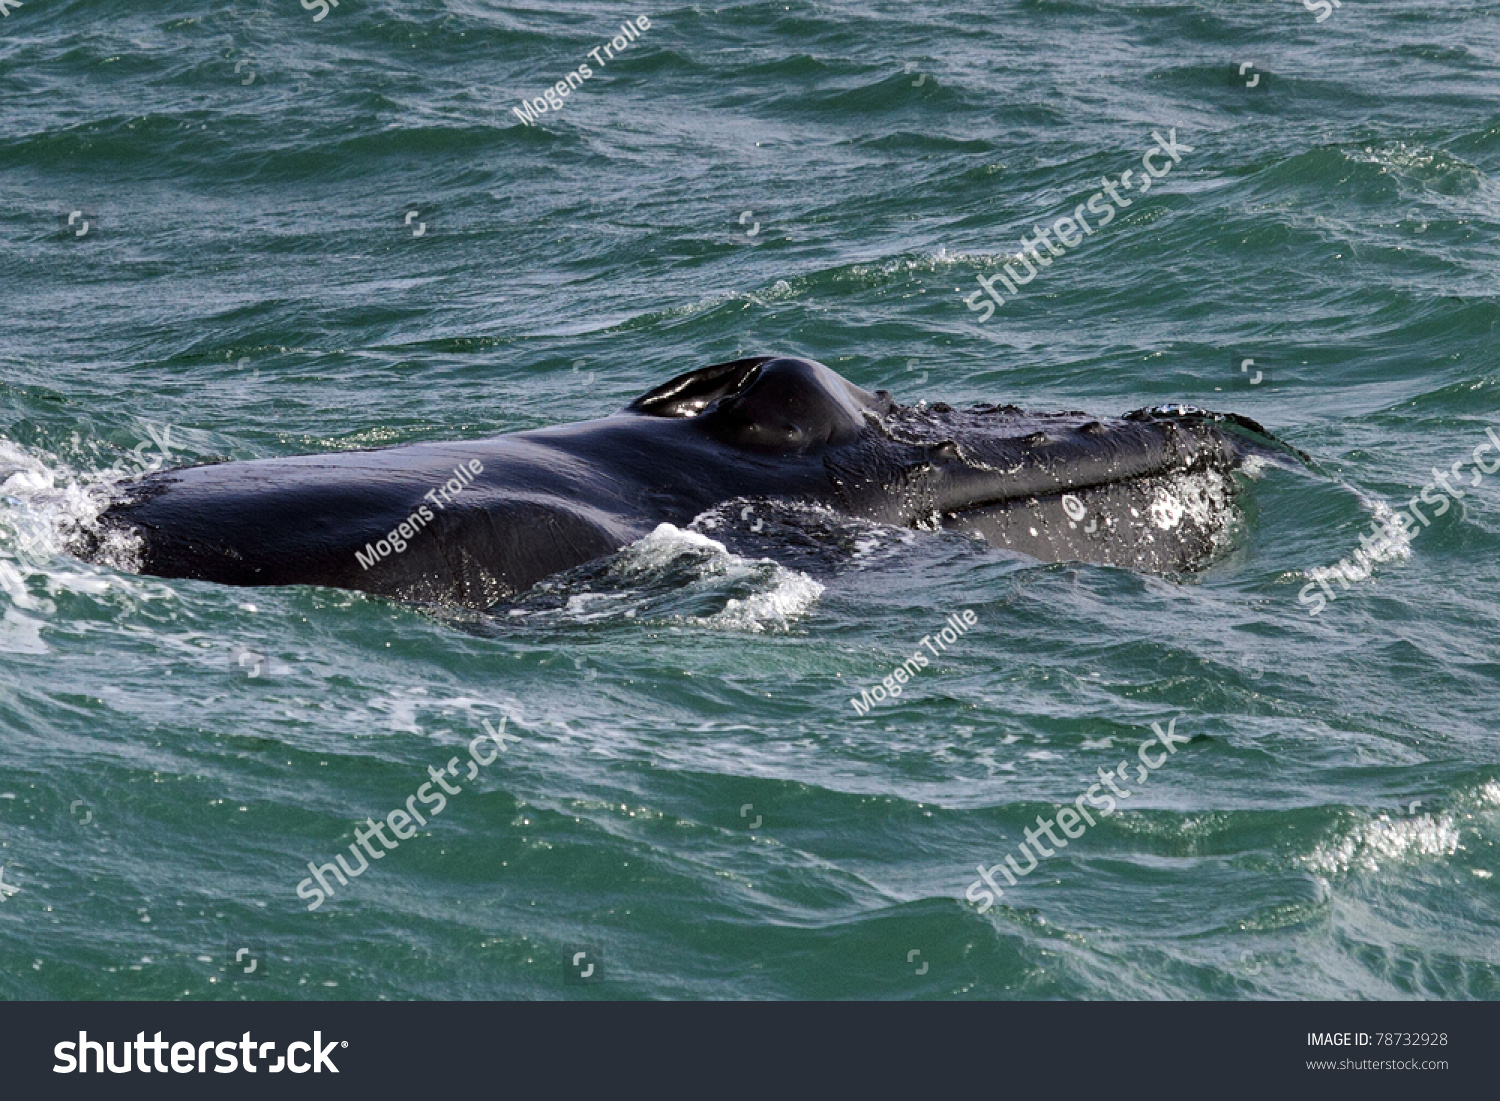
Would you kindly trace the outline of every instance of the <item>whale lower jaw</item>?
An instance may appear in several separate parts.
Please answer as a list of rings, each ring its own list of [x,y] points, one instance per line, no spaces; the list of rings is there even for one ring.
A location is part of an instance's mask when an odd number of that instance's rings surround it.
[[[1019,498],[939,516],[944,529],[975,534],[995,546],[1047,562],[1075,561],[1123,567],[1156,574],[1192,572],[1205,567],[1228,548],[1240,514],[1236,504],[1237,490],[1232,474],[1215,466],[1105,484],[1047,495]]]
[[[1105,419],[1079,413],[1029,413],[1011,406],[983,406],[962,410],[941,405],[901,407],[876,423],[879,434],[827,460],[845,510],[889,523],[974,533],[995,546],[1048,562],[1082,561],[1162,574],[1200,570],[1226,549],[1240,516],[1235,472],[1248,462],[1297,468],[1301,456],[1246,419],[1182,406],[1163,406]]]

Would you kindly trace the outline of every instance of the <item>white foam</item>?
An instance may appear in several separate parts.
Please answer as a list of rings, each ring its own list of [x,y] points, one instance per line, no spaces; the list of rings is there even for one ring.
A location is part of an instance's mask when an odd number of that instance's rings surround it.
[[[150,463],[121,463],[102,471],[77,471],[53,455],[42,459],[9,440],[0,439],[0,591],[7,593],[16,609],[52,611],[36,594],[28,583],[39,578],[49,592],[69,591],[96,596],[125,584],[92,571],[81,572],[67,555],[68,532],[93,525],[114,497],[122,480],[156,468],[163,462],[159,456]],[[100,559],[127,571],[138,568],[139,539],[120,533],[110,533],[102,542]]]
[[[848,272],[854,278],[867,278],[873,275],[880,278],[919,273],[941,273],[953,267],[964,266],[998,267],[1015,260],[1014,256],[985,252],[954,251],[950,253],[946,247],[941,247],[935,252],[901,256],[874,264],[866,263],[855,264]]]
[[[1393,819],[1382,813],[1378,818],[1361,824],[1345,835],[1332,841],[1319,843],[1306,860],[1313,870],[1328,874],[1337,874],[1356,868],[1374,872],[1386,864],[1423,857],[1451,856],[1459,847],[1459,833],[1451,816],[1446,814]]]
[[[1461,849],[1460,823],[1469,823],[1473,828],[1487,831],[1493,828],[1496,808],[1500,808],[1500,781],[1490,780],[1476,789],[1455,794],[1450,810],[1409,816],[1382,814],[1358,824],[1341,835],[1318,844],[1304,861],[1315,872],[1331,875],[1357,870],[1376,872],[1392,864],[1452,856]]]
[[[611,618],[618,613],[615,606],[629,598],[627,593],[611,593],[583,592],[570,595],[563,613],[569,618],[578,622],[591,622]],[[596,602],[605,605],[597,610],[589,610]]]
[[[1244,455],[1238,468],[1239,472],[1252,479],[1259,480],[1263,477],[1264,473],[1271,465],[1265,457],[1254,453]]]
[[[1385,501],[1377,499],[1369,504],[1373,518],[1380,524],[1384,532],[1389,533],[1387,557],[1397,557],[1408,560],[1411,556],[1411,536],[1406,533],[1405,528],[1395,522],[1396,512]]]
[[[41,637],[42,622],[24,615],[15,608],[9,608],[0,619],[0,652],[40,654],[48,651],[48,647]]]
[[[687,617],[697,625],[755,632],[788,629],[792,620],[808,611],[825,588],[809,576],[784,567],[770,559],[749,560],[730,552],[724,545],[700,533],[665,523],[623,551],[611,571],[629,577],[688,565],[702,582],[723,581],[752,584],[760,590],[745,598],[728,597],[722,610],[710,616]]]
[[[1365,553],[1362,546],[1332,566],[1315,568],[1303,574],[1309,581],[1318,582],[1342,578],[1356,582],[1367,580],[1381,562],[1396,559],[1410,559],[1412,538],[1401,525],[1395,522],[1396,512],[1382,499],[1369,497],[1352,486],[1346,486],[1371,515],[1377,526],[1376,546],[1384,542],[1379,560]]]
[[[697,620],[701,624],[758,632],[773,628],[779,630],[788,630],[793,620],[808,612],[824,590],[824,586],[806,575],[776,566],[781,577],[773,589],[742,600],[731,598],[719,614]]]
[[[628,569],[658,569],[671,563],[683,553],[696,550],[706,550],[720,554],[726,559],[737,558],[728,552],[724,545],[696,531],[680,529],[669,523],[661,523],[653,531],[624,550],[618,565]]]

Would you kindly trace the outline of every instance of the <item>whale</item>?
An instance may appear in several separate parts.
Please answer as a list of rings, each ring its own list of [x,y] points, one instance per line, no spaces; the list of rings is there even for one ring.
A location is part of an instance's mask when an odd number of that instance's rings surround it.
[[[762,355],[707,366],[676,376],[602,418],[476,439],[215,463],[157,471],[123,483],[92,525],[75,534],[72,550],[82,558],[148,575],[245,587],[311,585],[359,591],[403,601],[493,608],[546,578],[619,551],[664,524],[686,527],[709,511],[739,501],[787,502],[877,524],[963,534],[1042,562],[1080,561],[1163,575],[1201,570],[1231,546],[1248,466],[1306,459],[1249,418],[1168,404],[1108,418],[1077,412],[1033,413],[1011,405],[899,404],[887,390],[865,391],[821,363],[799,357]]]

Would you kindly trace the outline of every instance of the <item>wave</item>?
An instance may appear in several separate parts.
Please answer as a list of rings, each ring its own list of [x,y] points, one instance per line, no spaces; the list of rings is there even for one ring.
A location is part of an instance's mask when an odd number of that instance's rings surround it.
[[[1311,871],[1331,876],[1358,870],[1374,873],[1395,864],[1452,856],[1462,848],[1460,826],[1462,822],[1493,816],[1500,803],[1500,782],[1490,780],[1475,790],[1460,794],[1451,810],[1395,818],[1385,813],[1359,823],[1337,836],[1319,843],[1304,861]],[[1408,804],[1411,810],[1420,804]]]
[[[770,558],[750,559],[731,552],[725,545],[698,532],[663,523],[648,535],[610,557],[540,583],[517,602],[495,611],[497,618],[539,625],[558,623],[584,624],[627,620],[652,621],[730,631],[786,632],[815,605],[825,586],[803,572],[786,568]]]

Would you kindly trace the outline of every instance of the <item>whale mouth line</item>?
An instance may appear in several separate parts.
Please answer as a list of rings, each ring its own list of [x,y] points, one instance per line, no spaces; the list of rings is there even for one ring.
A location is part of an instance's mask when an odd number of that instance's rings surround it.
[[[1078,495],[1092,491],[1126,487],[1168,477],[1201,475],[1217,469],[1211,458],[1201,456],[1186,465],[1163,467],[1111,478],[1079,479],[1049,487],[1030,486],[992,496],[976,497],[964,504],[941,509],[945,515],[956,517],[968,512],[1013,505],[1069,494]],[[996,473],[1005,473],[981,463],[967,464],[972,469]]]

